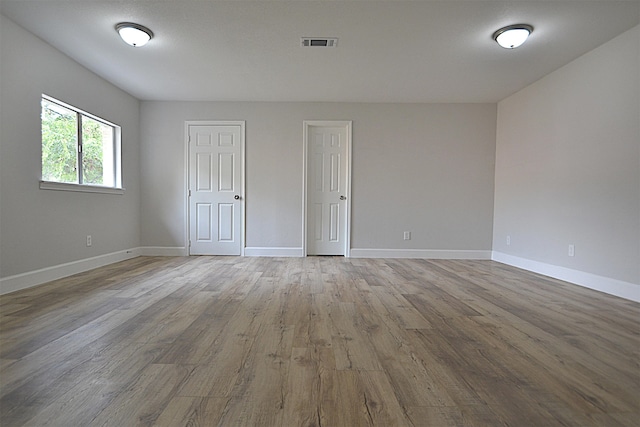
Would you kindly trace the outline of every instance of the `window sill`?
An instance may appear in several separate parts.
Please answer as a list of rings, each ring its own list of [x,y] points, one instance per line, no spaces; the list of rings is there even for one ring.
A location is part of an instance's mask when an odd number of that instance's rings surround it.
[[[124,188],[118,188],[101,186],[67,183],[44,181],[40,181],[39,188],[43,190],[49,190],[66,191],[79,192],[98,193],[122,195],[124,194],[125,190]]]

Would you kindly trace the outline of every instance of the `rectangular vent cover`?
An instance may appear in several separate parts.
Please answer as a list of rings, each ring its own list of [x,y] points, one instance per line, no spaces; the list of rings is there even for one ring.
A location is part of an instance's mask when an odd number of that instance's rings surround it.
[[[301,47],[337,47],[338,38],[332,38],[310,37],[301,37]]]

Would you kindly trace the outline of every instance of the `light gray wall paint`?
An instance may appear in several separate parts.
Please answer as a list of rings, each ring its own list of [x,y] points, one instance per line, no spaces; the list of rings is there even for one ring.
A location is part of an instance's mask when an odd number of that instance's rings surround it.
[[[353,120],[352,248],[403,249],[491,250],[496,110],[496,104],[437,104],[262,103],[198,102],[143,102],[141,106],[142,240],[144,246],[180,247],[185,245],[185,149],[184,126],[186,120],[246,120],[246,243],[248,247],[302,247],[303,120]],[[403,231],[412,231],[412,241],[403,241]]]
[[[633,283],[640,283],[640,27],[635,27],[498,104],[495,209],[493,249],[502,253]],[[575,244],[575,257],[568,257],[568,244]],[[506,245],[506,235],[511,235],[511,246]]]
[[[139,180],[139,101],[90,72],[60,52],[0,15],[1,70],[0,79],[0,277],[6,277],[139,246],[140,227]],[[41,153],[40,99],[42,92],[120,125],[122,129],[123,176],[126,195],[116,195],[40,190]],[[92,247],[86,247],[86,237],[89,233],[94,238]]]
[[[302,242],[302,120],[354,120],[352,247],[392,249],[490,249],[493,220],[493,249],[507,254],[640,284],[640,171],[639,28],[631,30],[498,104],[497,151],[495,156],[496,105],[342,104],[302,103],[143,103],[140,118],[138,101],[94,75],[1,15],[0,117],[0,278],[142,245],[175,247],[184,245],[184,120],[247,120],[247,245],[254,247],[299,247]],[[124,176],[127,193],[123,196],[46,191],[37,189],[40,172],[40,94],[44,92],[115,122],[123,126]],[[576,257],[566,257],[567,244],[576,245]],[[86,249],[85,234],[93,234],[94,246]],[[400,240],[404,230],[414,233],[410,242]],[[510,235],[513,243],[506,247],[505,236]],[[495,159],[495,207],[493,185]]]

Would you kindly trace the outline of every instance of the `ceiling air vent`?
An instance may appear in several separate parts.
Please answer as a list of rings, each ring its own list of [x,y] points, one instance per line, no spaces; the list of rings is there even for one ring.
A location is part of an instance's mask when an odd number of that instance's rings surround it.
[[[323,38],[317,37],[319,38],[309,37],[301,37],[301,47],[337,47],[338,38]]]

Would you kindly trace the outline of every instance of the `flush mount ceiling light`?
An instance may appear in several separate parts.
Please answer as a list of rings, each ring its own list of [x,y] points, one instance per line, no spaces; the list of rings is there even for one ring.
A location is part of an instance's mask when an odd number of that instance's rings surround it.
[[[153,36],[153,32],[147,28],[141,25],[133,23],[128,22],[124,22],[116,25],[116,29],[122,39],[128,44],[134,47],[140,47],[145,45]]]
[[[526,24],[516,24],[504,27],[494,32],[493,39],[502,47],[508,49],[513,49],[518,47],[525,42],[533,30],[533,26]]]

